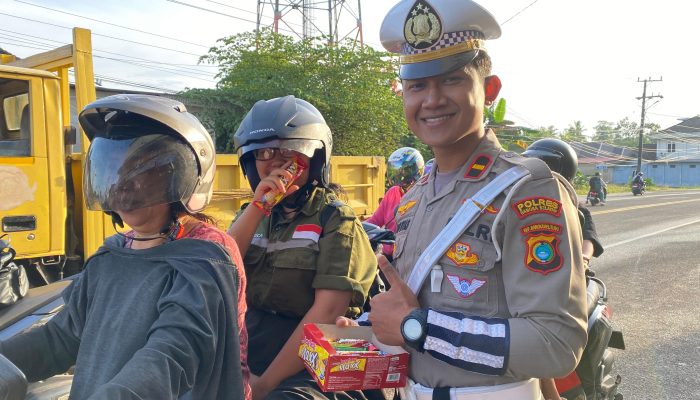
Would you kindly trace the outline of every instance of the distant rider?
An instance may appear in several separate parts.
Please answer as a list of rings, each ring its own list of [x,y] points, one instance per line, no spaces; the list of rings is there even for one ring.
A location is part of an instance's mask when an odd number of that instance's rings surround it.
[[[602,205],[604,204],[607,190],[606,184],[600,175],[600,172],[596,172],[594,176],[589,179],[589,192],[595,192],[597,197]]]

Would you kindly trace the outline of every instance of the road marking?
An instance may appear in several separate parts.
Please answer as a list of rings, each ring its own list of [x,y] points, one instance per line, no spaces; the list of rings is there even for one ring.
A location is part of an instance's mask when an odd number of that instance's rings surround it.
[[[675,229],[694,224],[700,222],[700,219],[674,226],[658,231],[636,237],[608,245],[604,246],[606,250],[612,248],[625,244],[642,239],[656,235]]]
[[[640,205],[606,210],[596,211],[591,211],[591,215],[598,215],[631,210],[648,208],[669,205],[679,204],[691,202],[696,202],[700,201],[700,199],[689,199],[691,200],[685,200],[668,202]]]

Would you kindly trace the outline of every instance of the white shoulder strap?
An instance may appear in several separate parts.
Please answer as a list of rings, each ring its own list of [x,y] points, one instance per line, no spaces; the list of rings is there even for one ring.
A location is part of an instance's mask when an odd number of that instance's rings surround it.
[[[474,221],[477,217],[497,196],[514,183],[530,173],[528,169],[522,166],[515,166],[500,174],[492,181],[480,190],[472,198],[467,199],[447,225],[433,240],[418,259],[408,279],[407,284],[416,295],[419,291],[422,285],[433,266],[454,242]]]

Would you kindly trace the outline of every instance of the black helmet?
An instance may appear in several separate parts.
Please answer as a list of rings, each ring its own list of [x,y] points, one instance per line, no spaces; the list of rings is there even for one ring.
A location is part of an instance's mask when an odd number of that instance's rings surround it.
[[[551,138],[545,138],[534,142],[521,154],[526,157],[533,157],[541,159],[549,166],[551,170],[560,174],[569,181],[572,181],[576,174],[578,162],[577,155],[571,146],[562,140]]]
[[[210,202],[215,170],[215,152],[212,138],[199,121],[178,101],[156,96],[130,94],[109,96],[88,104],[79,116],[79,122],[91,143],[85,163],[83,182],[86,205],[88,209],[105,211],[130,210],[160,204],[181,203],[188,212],[199,212]]]
[[[234,136],[234,146],[240,160],[242,169],[254,191],[260,181],[257,171],[252,151],[260,148],[271,147],[286,148],[297,151],[311,158],[309,169],[309,182],[315,181],[326,188],[330,181],[330,159],[332,151],[332,136],[331,131],[321,113],[307,101],[290,96],[258,101],[245,116]]]

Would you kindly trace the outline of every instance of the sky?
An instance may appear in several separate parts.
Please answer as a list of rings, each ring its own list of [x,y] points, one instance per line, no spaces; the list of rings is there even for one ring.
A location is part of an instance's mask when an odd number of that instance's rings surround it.
[[[663,81],[648,83],[647,95],[660,94],[663,98],[648,101],[646,121],[656,123],[665,128],[700,113],[700,54],[696,49],[700,33],[700,3],[686,0],[479,0],[502,25],[502,37],[486,44],[494,64],[494,71],[504,83],[501,95],[508,103],[506,118],[520,125],[533,128],[553,126],[560,131],[580,120],[590,136],[598,120],[615,122],[625,117],[640,123],[643,84],[637,81],[649,78]],[[123,0],[116,2],[85,0],[0,0],[0,47],[22,57],[69,43],[71,39],[70,27],[77,26],[92,29],[95,71],[104,87],[178,91],[188,87],[213,88],[216,83],[216,66],[198,64],[198,60],[219,38],[255,29],[257,0]],[[366,44],[381,50],[379,31],[384,16],[396,0],[361,0],[363,35]],[[340,34],[351,33],[357,13],[357,0],[347,0],[351,11],[341,13]],[[290,13],[284,20],[298,32],[301,19]],[[320,10],[315,16],[320,27],[327,25]],[[263,21],[270,24],[271,8],[266,6]],[[124,86],[124,82],[137,83],[140,87]]]

